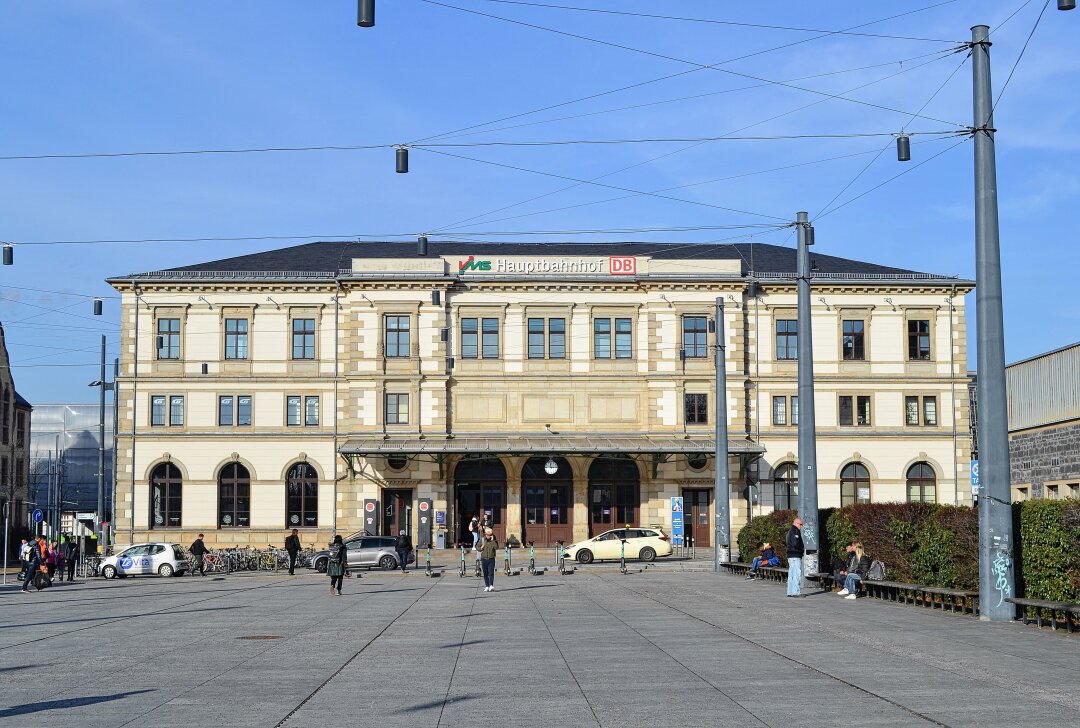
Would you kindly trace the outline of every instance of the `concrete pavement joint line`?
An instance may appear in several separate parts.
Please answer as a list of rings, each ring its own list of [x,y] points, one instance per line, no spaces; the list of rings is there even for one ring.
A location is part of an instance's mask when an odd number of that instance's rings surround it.
[[[644,597],[661,605],[712,627],[725,632],[756,647],[824,676],[837,681],[854,689],[890,704],[925,721],[943,728],[953,728],[947,724],[907,707],[902,704],[846,680],[830,673],[800,661],[790,656],[759,643],[732,630],[712,623],[644,593],[619,584],[615,581],[604,579],[631,593]]]
[[[441,581],[435,580],[430,586],[403,610],[399,613],[363,645],[347,660],[329,676],[294,708],[277,723],[273,728],[280,728],[319,692],[356,659],[372,644],[377,640],[393,625],[410,610]]]
[[[18,643],[1,647],[0,650],[5,650],[29,644],[47,639],[52,639],[91,629],[96,629],[128,619],[157,615],[168,610],[190,606],[236,594],[270,586],[266,584],[257,586],[234,590],[228,594],[223,594],[178,605],[174,605],[150,612],[122,616],[109,621],[63,632]]]
[[[570,665],[556,639],[549,625],[542,612],[536,603],[532,593],[528,594],[529,599],[545,627],[553,644],[560,655],[569,674],[570,674],[590,711],[597,725],[602,728],[602,724],[591,701],[590,701],[577,676]]]
[[[651,639],[646,636],[610,610],[603,606],[587,593],[583,595],[598,608],[608,614],[672,660],[710,687],[718,692],[743,710],[761,725],[771,728],[768,724],[737,700],[684,663]]]
[[[468,630],[470,622],[475,610],[476,598],[479,588],[479,583],[474,588],[474,594],[461,638],[458,645],[453,668],[452,669],[440,711],[436,726],[438,728],[441,724],[446,706],[448,702],[453,683]]]

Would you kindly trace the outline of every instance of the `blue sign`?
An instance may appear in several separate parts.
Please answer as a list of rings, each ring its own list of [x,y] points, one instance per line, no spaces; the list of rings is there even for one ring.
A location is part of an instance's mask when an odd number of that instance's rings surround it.
[[[446,521],[446,511],[436,511],[435,518],[435,523],[440,526],[445,525]]]
[[[40,523],[43,519],[43,513],[41,509],[35,509],[32,514],[32,519],[34,523]]]
[[[971,483],[973,490],[977,490],[980,486],[979,465],[979,460],[971,460],[970,473]]]
[[[673,546],[682,546],[684,539],[684,518],[683,497],[671,497],[672,536]]]

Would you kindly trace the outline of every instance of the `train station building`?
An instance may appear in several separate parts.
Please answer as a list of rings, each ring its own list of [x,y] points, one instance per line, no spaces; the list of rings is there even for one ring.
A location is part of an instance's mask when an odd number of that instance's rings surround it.
[[[488,516],[498,536],[543,545],[582,539],[625,523],[671,529],[670,498],[684,496],[687,532],[701,547],[713,544],[715,299],[724,300],[727,387],[732,525],[736,532],[751,515],[795,506],[797,497],[797,331],[794,249],[764,244],[544,244],[324,242],[108,280],[123,295],[115,529],[118,543],[163,539],[186,543],[201,531],[210,545],[281,544],[286,529],[299,528],[303,544],[325,544],[334,532],[410,533],[450,545],[464,538],[472,515]],[[970,502],[964,296],[974,284],[957,278],[814,254],[813,315],[820,505],[891,501]]]

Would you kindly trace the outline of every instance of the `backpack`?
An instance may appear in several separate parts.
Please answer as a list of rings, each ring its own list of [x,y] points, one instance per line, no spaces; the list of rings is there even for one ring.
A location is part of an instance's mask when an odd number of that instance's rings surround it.
[[[886,569],[884,563],[879,560],[874,560],[871,565],[867,573],[867,580],[878,581],[883,581],[886,577]]]
[[[35,575],[33,581],[35,588],[39,591],[51,586],[51,580],[46,572],[38,571]]]

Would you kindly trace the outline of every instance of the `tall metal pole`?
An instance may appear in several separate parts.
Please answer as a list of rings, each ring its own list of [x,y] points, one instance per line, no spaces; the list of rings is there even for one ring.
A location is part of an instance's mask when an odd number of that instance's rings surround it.
[[[715,379],[716,397],[714,469],[715,473],[714,488],[715,517],[714,570],[717,574],[721,571],[721,563],[730,560],[730,496],[729,475],[729,454],[726,392],[726,335],[723,297],[717,296],[715,304]]]
[[[1014,595],[1013,546],[1009,447],[1005,371],[1002,296],[992,91],[990,68],[988,26],[979,25],[972,28],[974,133],[976,272],[978,427],[981,490],[979,501],[980,530],[979,545],[980,604],[981,618],[996,621],[1012,621],[1016,608],[1004,599]]]
[[[99,442],[98,465],[97,519],[97,533],[99,545],[104,543],[105,498],[105,414],[106,392],[106,335],[101,335],[99,394]]]
[[[818,569],[818,550],[819,540],[815,413],[810,279],[811,273],[809,246],[813,244],[812,236],[813,230],[809,224],[807,212],[797,212],[797,301],[798,305],[797,324],[798,386],[799,410],[798,435],[798,511],[804,525],[802,531],[806,552],[803,559],[803,574],[817,573]]]

